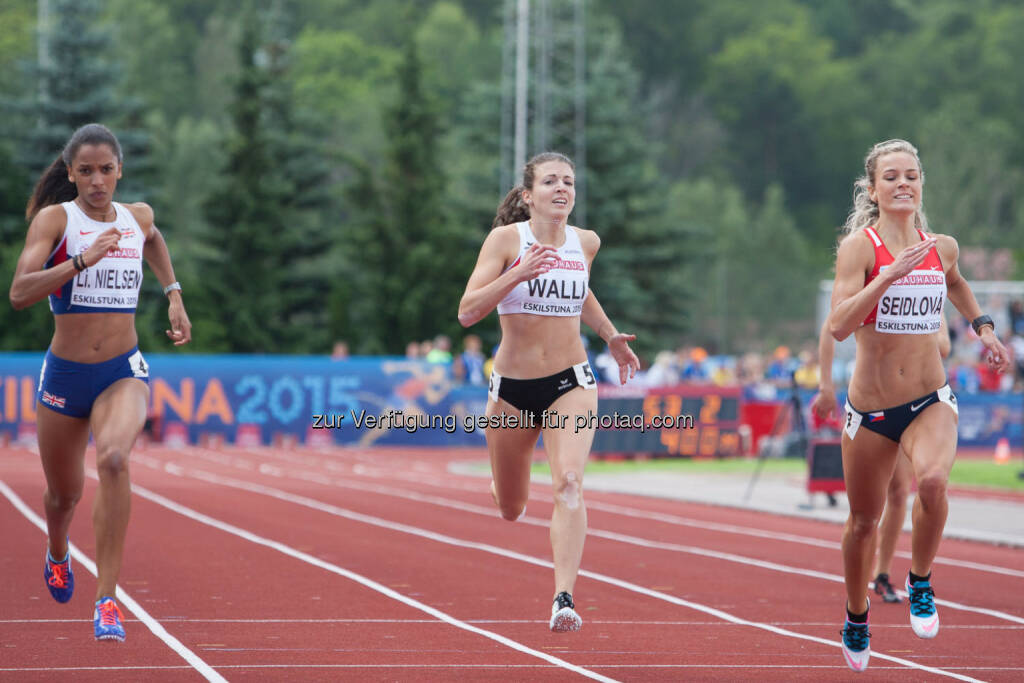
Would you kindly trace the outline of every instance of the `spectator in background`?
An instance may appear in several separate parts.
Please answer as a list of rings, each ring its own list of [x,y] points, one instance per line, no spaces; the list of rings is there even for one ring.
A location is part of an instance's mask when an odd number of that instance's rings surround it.
[[[475,386],[482,386],[486,384],[484,371],[485,357],[481,350],[482,346],[480,338],[473,333],[465,337],[463,341],[463,350],[453,365],[453,372],[458,372],[462,381]]]
[[[339,340],[334,343],[332,350],[331,357],[331,361],[337,361],[349,359],[349,348],[347,342]]]
[[[1015,300],[1010,303],[1008,313],[1011,335],[1014,336],[1024,337],[1024,301],[1019,300]]]
[[[414,341],[409,341],[406,346],[405,357],[411,360],[420,358],[420,346],[418,342]]]
[[[742,385],[751,385],[759,383],[764,380],[764,364],[762,356],[755,352],[746,352],[740,359],[738,363],[737,378]]]
[[[1013,391],[1020,391],[1024,382],[1024,336],[1014,335],[1010,340],[1008,349],[1012,355],[1015,371]]]
[[[665,386],[677,384],[681,378],[675,360],[675,354],[670,351],[664,350],[657,353],[654,362],[644,375],[645,384],[650,387]]]
[[[734,358],[729,358],[715,364],[711,372],[711,381],[717,386],[735,386],[737,383],[736,366],[736,362]]]
[[[599,382],[613,383],[619,372],[619,366],[610,349],[606,346],[594,359],[594,365],[595,373]]]
[[[437,363],[452,363],[451,340],[447,335],[440,334],[435,337],[432,348],[426,353],[425,358],[428,362]]]
[[[780,344],[774,351],[771,362],[766,369],[765,374],[765,378],[779,386],[789,386],[795,369],[795,362],[788,347]]]
[[[492,349],[490,355],[484,363],[484,367],[483,369],[485,378],[489,378],[493,369],[494,361],[499,345],[496,344]]]
[[[710,374],[707,364],[708,352],[703,348],[698,346],[689,350],[688,356],[685,360],[681,372],[681,379],[685,382],[694,382],[699,383],[708,381]]]
[[[809,389],[817,389],[819,384],[821,369],[816,354],[808,349],[802,349],[798,355],[798,360],[799,364],[794,375],[794,379],[796,383],[800,388]]]

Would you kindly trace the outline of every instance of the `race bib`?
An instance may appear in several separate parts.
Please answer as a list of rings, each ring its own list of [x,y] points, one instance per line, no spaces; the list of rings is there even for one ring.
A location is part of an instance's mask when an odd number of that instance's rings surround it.
[[[947,292],[944,274],[941,270],[915,270],[891,284],[878,302],[875,329],[879,332],[894,334],[933,334],[940,330],[943,306]]]

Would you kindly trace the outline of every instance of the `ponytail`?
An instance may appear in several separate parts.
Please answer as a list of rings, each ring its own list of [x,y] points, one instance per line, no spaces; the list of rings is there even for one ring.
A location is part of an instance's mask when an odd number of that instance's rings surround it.
[[[26,208],[26,218],[30,223],[42,209],[48,206],[74,200],[77,196],[77,187],[68,178],[68,169],[64,162],[63,155],[59,155],[55,160],[44,172],[36,184]]]
[[[522,198],[522,193],[526,188],[522,185],[515,185],[508,193],[499,206],[494,220],[492,223],[492,228],[528,220],[530,216],[529,208]]]

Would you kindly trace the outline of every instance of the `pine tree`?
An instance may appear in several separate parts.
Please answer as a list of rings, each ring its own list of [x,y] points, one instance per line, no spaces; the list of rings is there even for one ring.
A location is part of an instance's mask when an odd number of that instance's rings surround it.
[[[421,61],[414,40],[408,40],[397,76],[398,94],[394,105],[387,114],[386,126],[390,143],[380,172],[364,162],[354,162],[355,177],[346,190],[352,215],[346,240],[355,255],[346,268],[346,278],[335,296],[352,302],[347,317],[354,328],[349,336],[361,351],[399,353],[408,341],[429,338],[441,333],[452,335],[458,331],[457,308],[478,242],[470,229],[453,221],[445,201],[447,184],[438,144],[441,134],[437,107],[423,88]]]
[[[114,38],[112,31],[101,23],[102,3],[98,0],[51,0],[47,24],[38,27],[38,38],[45,46],[42,63],[38,61],[27,67],[36,86],[27,97],[6,102],[21,129],[18,136],[24,142],[18,156],[34,177],[53,162],[75,130],[86,123],[102,122],[114,131],[122,145],[128,169],[119,185],[119,195],[130,201],[139,201],[144,190],[146,136],[138,127],[139,103],[116,90],[119,74],[115,65],[104,59],[105,48]]]
[[[48,22],[37,27],[38,38],[46,47],[42,61],[29,62],[25,68],[25,96],[0,98],[0,132],[6,140],[18,142],[0,151],[0,163],[18,167],[5,173],[0,190],[0,210],[19,219],[0,219],[0,236],[5,247],[0,262],[0,281],[10,282],[24,239],[26,228],[21,217],[34,183],[44,169],[55,160],[74,131],[85,123],[100,122],[111,128],[122,144],[126,167],[124,177],[119,181],[116,200],[127,202],[145,200],[146,181],[145,134],[127,122],[137,123],[138,106],[117,91],[118,72],[114,65],[104,59],[105,48],[113,39],[111,31],[101,23],[102,2],[98,0],[50,0]],[[53,330],[45,304],[39,304],[25,311],[13,311],[8,307],[0,307],[0,346],[10,349],[43,347]],[[141,293],[144,300],[150,301],[160,295],[154,284]],[[142,343],[152,337],[144,326],[139,327]],[[142,302],[140,309],[148,309],[150,305]]]
[[[314,141],[299,133],[284,85],[283,72],[286,67],[287,41],[265,39],[266,16],[250,9],[245,12],[238,48],[241,70],[234,82],[230,114],[234,129],[227,141],[224,181],[206,201],[206,213],[212,228],[213,255],[207,267],[216,271],[196,308],[200,316],[219,320],[218,329],[211,330],[210,344],[225,351],[274,353],[327,350],[326,309],[320,297],[327,291],[326,252],[330,236],[316,217],[326,202],[324,160],[317,155]]]
[[[577,169],[577,175],[586,188],[588,228],[596,230],[603,244],[595,260],[590,286],[618,329],[638,335],[634,347],[643,353],[677,346],[690,325],[689,300],[700,283],[688,283],[681,275],[692,254],[681,228],[666,221],[665,184],[657,172],[652,148],[636,121],[646,119],[643,100],[639,92],[639,75],[629,66],[618,30],[607,19],[596,15],[588,32],[587,115],[587,156],[585,169]]]

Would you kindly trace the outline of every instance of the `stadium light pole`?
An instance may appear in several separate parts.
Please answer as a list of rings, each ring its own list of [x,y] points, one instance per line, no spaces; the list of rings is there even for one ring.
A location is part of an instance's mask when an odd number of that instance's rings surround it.
[[[516,182],[521,180],[519,175],[526,162],[527,133],[528,78],[529,58],[528,60],[530,5],[529,0],[518,0],[517,23],[515,94],[515,122],[514,153],[513,157]]]
[[[585,0],[575,0],[574,11],[574,65],[575,87],[574,127],[575,159],[578,175],[585,176],[586,168],[586,95]],[[586,213],[586,177],[578,184],[575,209],[576,224],[587,226]]]
[[[50,66],[49,43],[50,13],[49,0],[38,0],[37,7],[37,57],[39,69],[41,76],[38,81],[38,94],[41,106],[39,110],[38,127],[43,128],[46,124],[45,112],[49,101],[49,75],[51,71]]]

